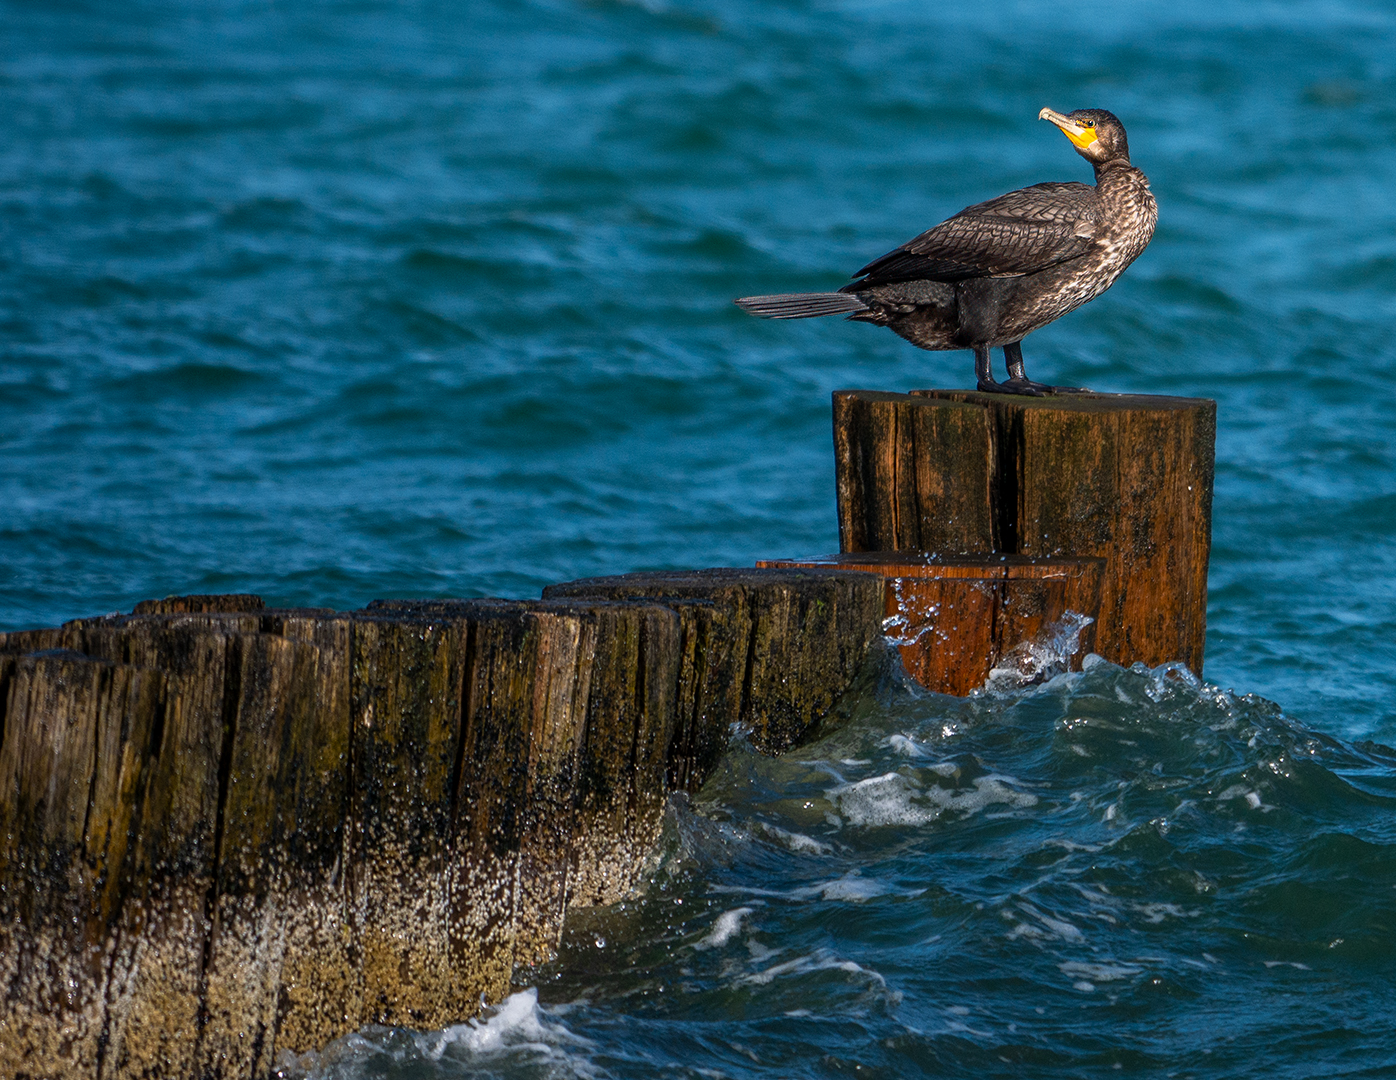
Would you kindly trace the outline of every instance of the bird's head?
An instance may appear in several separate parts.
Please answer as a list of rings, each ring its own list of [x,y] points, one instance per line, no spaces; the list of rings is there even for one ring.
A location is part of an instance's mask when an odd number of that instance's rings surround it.
[[[1118,159],[1129,162],[1129,152],[1125,129],[1117,117],[1108,111],[1099,109],[1080,109],[1064,115],[1049,108],[1042,108],[1038,118],[1047,120],[1062,130],[1080,154],[1095,165]]]

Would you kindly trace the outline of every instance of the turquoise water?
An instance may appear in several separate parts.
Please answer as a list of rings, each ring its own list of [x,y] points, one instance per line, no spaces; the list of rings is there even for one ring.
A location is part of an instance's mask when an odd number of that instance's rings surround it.
[[[356,607],[378,596],[533,595],[551,581],[645,567],[733,565],[836,548],[828,397],[833,389],[970,385],[968,353],[920,353],[885,331],[835,321],[761,324],[729,305],[737,294],[838,287],[850,271],[965,205],[1029,182],[1090,176],[1039,108],[1107,107],[1121,116],[1162,208],[1154,243],[1108,295],[1027,339],[1028,371],[1050,382],[1217,398],[1220,426],[1206,689],[1105,669],[1004,700],[921,698],[891,679],[832,740],[774,764],[734,749],[723,778],[673,816],[668,856],[645,898],[575,923],[560,966],[524,976],[538,997],[451,1038],[392,1033],[339,1049],[348,1075],[1065,1075],[1122,1070],[1155,1075],[1396,1075],[1387,986],[1396,886],[1387,744],[1396,741],[1396,351],[1396,11],[1380,3],[936,4],[791,0],[133,3],[0,2],[0,13],[0,629],[47,625],[175,592],[253,591],[276,603]],[[869,780],[905,817],[858,817],[835,790]]]

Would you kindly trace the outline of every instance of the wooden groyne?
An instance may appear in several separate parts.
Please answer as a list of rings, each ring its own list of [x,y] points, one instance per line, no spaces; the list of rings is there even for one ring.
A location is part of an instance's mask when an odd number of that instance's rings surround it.
[[[731,723],[747,724],[754,744],[778,750],[805,736],[856,677],[883,618],[880,578],[820,569],[703,572],[664,582],[641,576],[557,587],[564,598],[535,601],[389,601],[355,612],[265,609],[256,597],[177,598],[139,605],[139,614],[74,621],[61,628],[0,635],[0,1060],[1,1077],[264,1077],[281,1049],[307,1051],[371,1022],[434,1028],[465,1019],[508,992],[513,967],[549,956],[569,906],[613,902],[633,887],[658,834],[668,793],[700,786],[725,748]],[[777,677],[771,664],[800,674],[793,684]]]
[[[550,956],[569,907],[614,902],[634,887],[658,836],[667,795],[699,788],[737,729],[762,751],[777,753],[807,738],[856,681],[886,620],[908,670],[928,688],[963,695],[1057,621],[1077,615],[1072,666],[1090,649],[1118,663],[1183,661],[1202,670],[1216,405],[1197,399],[1080,395],[1035,399],[938,390],[904,394],[842,390],[833,397],[840,555],[776,561],[757,569],[642,573],[551,585],[542,600],[380,600],[357,612],[267,609],[257,596],[191,596],[139,603],[133,611],[0,638],[0,1078],[263,1078],[283,1050],[307,1052],[369,1022],[438,1029],[507,994],[513,969]]]

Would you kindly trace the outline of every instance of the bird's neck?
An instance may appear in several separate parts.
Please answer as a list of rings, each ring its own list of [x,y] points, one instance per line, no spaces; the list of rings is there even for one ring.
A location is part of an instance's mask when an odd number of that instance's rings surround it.
[[[1136,171],[1127,157],[1116,157],[1100,163],[1093,163],[1097,186],[1101,186],[1102,181],[1113,176]]]

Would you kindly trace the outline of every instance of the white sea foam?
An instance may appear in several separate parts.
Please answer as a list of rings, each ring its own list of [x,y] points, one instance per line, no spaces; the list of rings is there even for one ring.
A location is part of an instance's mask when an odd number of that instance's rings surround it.
[[[892,887],[872,878],[864,878],[855,871],[841,877],[804,890],[797,890],[797,894],[817,895],[824,900],[847,902],[861,902],[893,891]]]
[[[833,788],[826,793],[838,808],[844,820],[855,826],[922,825],[935,820],[940,814],[939,808],[919,806],[914,800],[920,789],[918,784],[902,774],[893,772]]]
[[[1243,798],[1249,808],[1267,813],[1274,809],[1272,805],[1265,804],[1259,791],[1244,783],[1237,783],[1227,787],[1216,796],[1217,802],[1225,802]]]
[[[1068,921],[1048,915],[1028,904],[1019,904],[1018,911],[1036,921],[1016,920],[1013,912],[1003,911],[1004,918],[1016,921],[1014,925],[1007,935],[1010,940],[1021,938],[1066,940],[1076,942],[1084,941],[1084,935],[1080,929]]]
[[[1038,802],[1036,795],[1020,791],[1009,785],[1017,782],[1010,777],[990,774],[974,778],[971,788],[947,788],[934,783],[924,785],[914,778],[898,771],[831,788],[825,793],[837,807],[844,821],[855,826],[922,825],[932,822],[948,811],[971,815],[995,804],[1022,809]],[[932,767],[930,771],[944,775],[953,775],[958,769],[948,763]]]
[[[733,895],[776,898],[783,899],[795,897],[799,890],[777,890],[767,889],[755,886],[740,886],[718,885],[714,884],[707,887],[710,893],[721,895]],[[764,901],[753,901],[753,903],[761,903]]]
[[[740,932],[742,923],[755,909],[748,907],[741,907],[722,913],[717,919],[712,930],[696,947],[702,949],[721,948]]]
[[[1129,978],[1140,973],[1144,969],[1137,965],[1129,964],[1111,964],[1068,961],[1057,965],[1064,975],[1078,979],[1087,979],[1094,983],[1108,982]]]
[[[1189,911],[1176,904],[1170,903],[1155,902],[1153,903],[1139,903],[1132,905],[1144,917],[1147,922],[1155,924],[1161,923],[1168,918],[1187,918],[1199,916],[1200,911],[1196,909]]]
[[[925,758],[927,751],[918,741],[904,734],[893,734],[886,739],[883,744],[902,756],[915,759]]]
[[[420,1035],[416,1038],[424,1056],[435,1062],[448,1052],[457,1054],[463,1051],[468,1055],[486,1055],[507,1051],[514,1053],[522,1051],[544,1058],[567,1058],[569,1067],[587,1075],[595,1073],[588,1062],[567,1050],[566,1046],[589,1047],[589,1041],[573,1034],[563,1024],[546,1021],[539,1008],[536,988],[530,988],[511,995],[484,1016],[434,1033]]]
[[[1063,838],[1050,838],[1043,842],[1043,847],[1056,847],[1068,852],[1078,852],[1095,853],[1103,850],[1102,845],[1082,843]]]
[[[879,972],[852,961],[838,959],[826,950],[821,949],[747,975],[740,981],[747,984],[765,985],[780,977],[803,974],[824,970],[838,970],[857,976],[880,988],[886,988],[886,980]]]
[[[544,1064],[550,1074],[584,1077],[600,1075],[590,1058],[594,1043],[571,1032],[563,1023],[549,1019],[539,1007],[536,988],[529,988],[505,999],[478,1018],[434,1032],[412,1034],[406,1043],[385,1046],[362,1032],[336,1039],[321,1051],[299,1054],[284,1050],[278,1055],[275,1076],[290,1078],[341,1074],[347,1066],[350,1075],[359,1075],[358,1065],[386,1055],[400,1067],[411,1062],[503,1058],[513,1063],[528,1061]]]
[[[828,855],[833,853],[833,846],[800,833],[791,832],[769,823],[761,822],[760,827],[764,833],[790,850],[798,853],[818,855]]]

